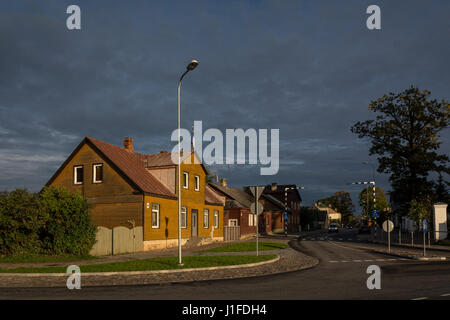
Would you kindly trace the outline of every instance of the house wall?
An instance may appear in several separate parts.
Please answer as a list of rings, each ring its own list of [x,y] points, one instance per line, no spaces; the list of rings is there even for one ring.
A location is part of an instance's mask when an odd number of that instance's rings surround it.
[[[249,226],[249,215],[251,214],[253,215],[249,209],[239,208],[228,208],[230,209],[226,209],[226,216],[224,220],[224,224],[228,226],[228,220],[231,219],[237,219],[240,227],[240,231],[242,237],[242,235],[252,234],[256,234],[256,225],[252,226]]]
[[[148,171],[154,176],[165,186],[172,192],[176,194],[177,190],[177,188],[175,184],[176,182],[177,168],[175,167],[171,167],[169,168],[147,168]]]
[[[106,159],[102,158],[90,145],[84,144],[80,149],[52,182],[50,185],[65,188],[70,192],[77,192],[84,196],[91,207],[89,211],[91,215],[93,224],[109,228],[121,226],[132,228],[134,221],[134,226],[143,226],[142,212],[143,195],[121,176]],[[93,164],[98,164],[103,163],[103,183],[93,183]],[[79,185],[74,184],[74,166],[83,165],[84,177],[83,184]]]
[[[188,190],[181,185],[181,198],[182,206],[187,207],[187,219],[186,228],[181,228],[181,236],[183,244],[191,237],[192,227],[192,209],[198,210],[198,224],[197,226],[198,238],[213,238],[218,240],[223,239],[223,229],[224,217],[223,206],[207,204],[205,202],[205,187],[206,175],[204,170],[200,164],[194,162],[193,157],[190,164],[181,163],[181,177],[183,180],[183,172],[188,172],[189,176]],[[178,200],[169,199],[147,195],[146,194],[144,204],[144,241],[153,241],[157,244],[163,244],[163,247],[167,241],[167,246],[177,245],[178,233]],[[152,227],[151,222],[151,203],[158,203],[160,206],[160,221],[159,228]],[[218,228],[214,228],[213,235],[212,232],[214,221],[214,211],[219,210]],[[178,172],[176,168],[173,171],[176,195],[178,192]],[[204,228],[203,221],[204,213],[204,209],[208,209],[208,227]],[[200,186],[199,191],[195,191],[195,175],[200,176]],[[167,181],[172,181],[169,177]],[[148,242],[148,246],[153,245]]]

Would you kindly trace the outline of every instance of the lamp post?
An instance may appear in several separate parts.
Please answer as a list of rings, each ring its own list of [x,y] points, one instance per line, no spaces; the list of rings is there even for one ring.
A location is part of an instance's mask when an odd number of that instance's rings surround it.
[[[190,71],[195,69],[198,64],[198,60],[192,60],[187,66],[186,71],[182,75],[179,80],[178,87],[178,257],[179,259],[178,264],[183,265],[182,261],[181,242],[181,148],[180,143],[181,139],[180,135],[180,96],[181,84],[182,80],[186,74]]]

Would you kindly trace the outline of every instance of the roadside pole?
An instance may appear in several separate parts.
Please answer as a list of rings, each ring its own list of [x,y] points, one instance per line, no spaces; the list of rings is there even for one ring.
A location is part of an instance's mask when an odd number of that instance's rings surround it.
[[[424,218],[422,222],[423,236],[423,255],[425,258],[426,254],[426,234],[428,227],[427,220],[425,219]]]
[[[255,216],[256,222],[256,254],[258,257],[259,253],[259,251],[258,244],[259,246],[258,232],[259,234],[258,225],[258,205],[259,199],[256,199],[255,204],[256,208],[255,212],[256,212]],[[255,195],[257,195],[258,194],[256,185],[255,187]]]

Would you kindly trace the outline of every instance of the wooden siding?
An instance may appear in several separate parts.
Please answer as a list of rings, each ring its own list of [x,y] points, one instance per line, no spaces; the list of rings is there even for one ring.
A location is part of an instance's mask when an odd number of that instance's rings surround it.
[[[93,221],[95,225],[111,228],[118,226],[127,226],[131,229],[132,225],[128,221],[134,220],[135,226],[143,226],[142,212],[143,195],[120,175],[109,162],[94,151],[88,144],[84,144],[51,183],[52,186],[63,187],[72,192],[77,192],[83,195],[91,206],[90,213]],[[103,164],[103,183],[93,183],[93,164]],[[82,165],[84,173],[83,184],[79,185],[74,184],[73,171],[73,166]]]

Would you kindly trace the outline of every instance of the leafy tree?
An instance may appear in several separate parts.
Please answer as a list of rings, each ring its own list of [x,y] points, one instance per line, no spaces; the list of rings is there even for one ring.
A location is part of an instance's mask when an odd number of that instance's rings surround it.
[[[377,187],[375,189],[375,195],[376,199],[374,207],[373,191],[373,187],[368,187],[370,188],[365,188],[360,192],[359,197],[359,203],[362,208],[362,214],[366,217],[368,212],[370,217],[370,211],[375,209],[382,213],[388,210],[389,206],[385,193],[381,188]]]
[[[2,192],[0,195],[0,254],[10,254],[14,253],[21,254],[33,251],[40,252],[39,232],[45,223],[44,218],[38,209],[38,195],[29,193],[24,189],[18,189],[11,192]]]
[[[416,222],[417,226],[424,218],[431,222],[431,210],[432,210],[430,201],[418,201],[414,199],[411,202],[409,210],[409,217]]]
[[[319,206],[323,206],[330,207],[338,212],[342,214],[342,222],[347,224],[349,220],[353,213],[355,207],[350,196],[349,192],[341,190],[337,192],[330,197],[321,199],[317,202]]]
[[[390,174],[390,179],[392,186],[391,201],[395,203],[398,211],[402,214],[408,214],[411,200],[421,201],[433,192],[433,182],[427,179],[430,172],[443,172],[450,173],[450,169],[447,165],[449,160],[448,156],[437,152],[441,144],[439,132],[449,125],[450,113],[450,104],[443,99],[440,103],[435,99],[431,99],[429,90],[420,91],[418,88],[412,87],[400,93],[390,93],[370,103],[369,110],[376,112],[376,119],[356,123],[350,130],[361,138],[367,138],[371,139],[370,155],[379,155],[378,160],[379,164],[378,172]]]
[[[47,222],[44,229],[40,235],[44,249],[50,253],[84,255],[89,253],[96,240],[96,227],[91,224],[87,202],[79,193],[69,193],[65,188],[45,187],[41,193],[39,203],[40,209],[46,216]]]

